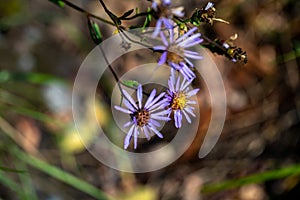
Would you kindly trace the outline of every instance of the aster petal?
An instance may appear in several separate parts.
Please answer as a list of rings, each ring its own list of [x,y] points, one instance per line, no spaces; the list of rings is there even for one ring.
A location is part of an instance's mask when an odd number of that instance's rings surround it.
[[[207,10],[215,5],[211,2],[208,2],[205,8],[205,10]]]
[[[133,135],[134,133],[134,149],[138,148],[137,147],[138,131],[138,127],[136,125],[135,127]]]
[[[197,43],[198,45],[201,41],[200,37],[201,35],[202,34],[198,33],[193,35],[189,37],[188,37],[184,40],[182,40],[182,41],[178,43],[178,46],[186,47],[187,44],[190,44],[194,42],[199,42]]]
[[[174,91],[174,84],[171,78],[171,76],[168,81],[168,84],[169,90]]]
[[[171,62],[168,64],[176,70],[180,70],[182,67],[179,65],[175,63]]]
[[[173,95],[174,89],[173,91],[169,88],[167,91],[167,92],[165,96],[169,99],[171,99]]]
[[[196,95],[199,90],[199,88],[196,89],[192,90],[187,93],[186,94],[188,98],[195,95],[195,93]]]
[[[195,75],[185,64],[184,65],[181,69],[180,71],[185,78],[190,81],[192,81],[193,78],[194,80]]]
[[[137,97],[140,110],[142,107],[142,94],[143,96],[142,91],[142,87],[140,83],[138,86],[137,93]]]
[[[169,106],[170,104],[170,100],[168,98],[168,102],[167,100],[164,104],[161,105],[162,108],[165,108]]]
[[[169,29],[169,41],[171,42],[169,42],[171,45],[174,41],[174,30],[173,29]]]
[[[190,35],[197,30],[197,27],[195,27],[191,29],[184,34],[176,40],[176,43],[178,43],[184,40]]]
[[[160,111],[155,113],[151,113],[150,117],[152,118],[159,119],[156,117],[163,117],[169,113],[169,111],[167,110],[162,110]],[[161,119],[164,120],[168,120],[165,118]]]
[[[123,90],[123,93],[127,99],[128,101],[129,99],[129,103],[136,109],[138,109],[138,108],[135,102],[131,96],[130,96],[126,90]]]
[[[176,71],[172,68],[171,69],[170,77],[169,77],[171,81],[173,84],[174,86],[175,82],[176,79],[175,76]]]
[[[149,108],[149,104],[151,103],[154,98],[156,94],[156,89],[153,89],[151,93],[150,94],[150,95],[147,100],[144,106],[144,108],[148,109]]]
[[[153,100],[147,107],[151,110],[151,108],[157,101],[158,103],[158,100],[162,98],[165,94],[165,92],[162,93]]]
[[[180,128],[181,126],[182,116],[181,111],[177,110],[175,110],[174,113],[175,126],[176,128]]]
[[[183,65],[182,70],[185,71],[185,72],[189,78],[187,79],[191,81],[192,78],[193,80],[196,76],[192,70],[185,64],[183,62]]]
[[[161,65],[165,63],[167,59],[167,51],[163,52],[161,56],[159,62],[158,60],[158,65]]]
[[[165,46],[168,46],[168,42],[164,33],[165,32],[160,32],[160,34],[162,41]]]
[[[188,76],[188,74],[185,70],[181,69],[178,71],[183,75],[185,79],[190,80],[191,78],[189,74]]]
[[[203,57],[199,55],[185,54],[186,57],[196,59],[203,59]]]
[[[184,54],[198,55],[199,55],[199,53],[195,51],[188,50],[184,50]]]
[[[194,105],[198,103],[197,102],[193,100],[190,100],[185,103],[190,104]]]
[[[186,42],[187,43],[193,42],[194,41],[198,41],[199,42],[203,40],[201,37],[201,33],[194,33],[196,34],[191,34],[190,36],[186,38],[187,39],[179,43],[181,43],[182,44]]]
[[[124,128],[125,126],[125,128],[131,125],[133,125],[133,122],[131,121],[129,121],[123,125]]]
[[[151,137],[152,133],[151,128],[150,130],[151,125],[148,124],[144,126],[145,128],[145,130],[146,128],[148,132]]]
[[[132,125],[126,136],[124,140],[124,149],[127,149],[130,143],[131,138],[133,133],[133,129],[135,128],[135,125]]]
[[[158,5],[157,2],[153,1],[151,6],[155,11],[159,10],[157,8]]]
[[[163,116],[167,114],[168,114],[169,111],[167,110],[164,110],[151,114],[151,116]]]
[[[151,119],[150,118],[149,123],[156,127],[160,127],[161,125],[159,122],[153,119]]]
[[[189,84],[188,87],[183,90],[183,91],[185,94],[189,92],[190,90]],[[192,82],[191,80],[190,82]]]
[[[175,83],[175,71],[172,67],[171,69],[171,74],[169,78],[168,83],[169,88],[171,91],[175,91],[175,87],[174,89]]]
[[[190,122],[191,124],[191,119],[188,115],[183,109],[182,112],[183,113],[185,117],[189,124]]]
[[[183,81],[181,83],[180,87],[180,91],[184,91],[185,87],[191,83],[191,81],[187,81],[187,79],[183,79]]]
[[[175,91],[178,92],[180,88],[179,89],[180,83],[180,77],[179,75],[176,82],[176,86]]]
[[[150,138],[149,136],[150,134],[147,127],[148,126],[143,126],[145,127],[142,127],[143,132],[149,142]]]
[[[161,17],[162,21],[163,21],[164,25],[167,29],[172,29],[173,27],[171,21],[170,19],[169,21],[169,19],[165,17]]]
[[[188,79],[182,87],[182,91],[186,91],[184,92],[186,93],[190,90],[189,87],[191,84],[193,80],[188,81]]]
[[[171,0],[161,0],[163,1],[163,5],[167,6],[171,5]]]
[[[154,115],[156,116],[151,115],[152,118],[158,120],[165,121],[169,121],[170,119],[171,118],[159,115]]]
[[[161,29],[162,24],[162,20],[160,19],[158,19],[156,25],[155,29],[152,35],[152,37],[157,37],[157,36],[159,33]]]
[[[183,47],[186,48],[194,46],[199,44],[202,43],[203,40],[196,40],[194,41],[193,41],[189,43],[187,43],[181,47]]]
[[[127,114],[130,114],[133,113],[129,110],[116,105],[113,107],[117,110]]]
[[[137,124],[137,120],[135,116],[134,115],[132,119],[134,123],[136,126]]]
[[[123,99],[123,102],[126,107],[132,112],[135,112],[137,110],[125,99]]]
[[[157,11],[157,4],[154,0],[151,5],[151,6],[153,9],[153,10]]]
[[[185,108],[190,108],[188,109],[192,111],[192,112],[196,109],[192,106],[189,105]]]
[[[189,59],[185,58],[184,59],[190,67],[194,67],[193,63],[189,60]]]
[[[168,111],[168,115],[166,116],[170,117],[171,113],[173,112],[172,108],[167,109]],[[171,120],[171,119],[170,118],[170,120]]]
[[[184,50],[184,55],[185,57],[194,56],[199,57],[200,58],[195,58],[198,59],[203,59],[203,57],[197,52],[188,50]]]
[[[149,128],[160,138],[163,138],[163,135],[157,130],[153,127],[150,126]]]
[[[188,106],[187,105],[184,109],[184,110],[194,117],[195,117],[197,116],[193,113],[192,108],[194,107]]]
[[[167,103],[171,100],[165,98],[165,99],[162,100],[158,102],[152,106],[151,105],[151,109],[149,109],[149,112],[153,113],[157,111],[158,110],[164,109],[169,103]]]
[[[180,6],[181,7],[173,8],[171,10],[172,12],[175,16],[182,17],[184,16],[184,12],[182,11],[184,11],[184,7]]]
[[[166,46],[158,45],[159,46],[154,46],[153,49],[156,50],[167,50],[167,47]]]

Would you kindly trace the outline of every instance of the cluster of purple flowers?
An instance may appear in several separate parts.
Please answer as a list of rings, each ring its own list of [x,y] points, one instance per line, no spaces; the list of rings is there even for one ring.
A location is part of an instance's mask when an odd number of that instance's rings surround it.
[[[137,89],[136,101],[123,89],[123,94],[125,98],[123,102],[126,108],[115,106],[115,109],[129,115],[129,121],[123,127],[130,127],[124,141],[124,149],[127,149],[132,138],[134,139],[134,148],[137,148],[137,138],[140,133],[144,134],[148,140],[153,135],[157,135],[160,139],[164,136],[157,130],[161,126],[161,122],[168,121],[174,119],[175,128],[180,128],[184,117],[188,123],[192,123],[191,116],[196,117],[193,106],[197,102],[190,99],[196,95],[199,89],[193,89],[190,87],[193,80],[196,76],[193,71],[194,66],[190,59],[202,59],[198,52],[187,49],[189,48],[198,45],[203,41],[201,34],[197,32],[197,28],[192,28],[181,35],[180,32],[175,35],[174,31],[176,24],[173,20],[173,16],[180,17],[184,17],[183,7],[171,8],[171,0],[152,0],[152,8],[155,12],[157,16],[156,26],[152,37],[156,38],[160,35],[161,45],[154,46],[154,50],[161,53],[161,57],[158,61],[158,65],[167,64],[170,68],[170,76],[168,82],[168,90],[156,96],[156,89],[152,90],[144,105],[142,99],[143,94],[141,84]]]

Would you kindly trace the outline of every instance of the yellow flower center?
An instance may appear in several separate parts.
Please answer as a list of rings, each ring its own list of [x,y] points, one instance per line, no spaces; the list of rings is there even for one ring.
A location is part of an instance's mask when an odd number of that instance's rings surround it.
[[[134,117],[136,119],[137,123],[138,126],[142,127],[147,124],[150,118],[150,116],[149,112],[143,109],[143,110],[138,111],[133,114],[132,117]]]
[[[179,93],[174,96],[176,97],[174,97],[172,102],[171,107],[173,110],[179,110],[177,109],[183,110],[186,105],[187,99],[185,94],[181,92],[179,92]]]

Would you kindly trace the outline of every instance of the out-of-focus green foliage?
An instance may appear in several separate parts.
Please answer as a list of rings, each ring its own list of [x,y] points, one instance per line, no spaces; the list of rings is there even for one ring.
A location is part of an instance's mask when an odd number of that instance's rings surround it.
[[[60,7],[64,7],[65,5],[64,1],[62,0],[48,0],[59,6]]]
[[[55,76],[47,74],[37,73],[32,73],[14,72],[4,71],[0,71],[0,83],[4,82],[13,81],[22,81],[35,84],[46,84],[50,82],[65,82],[65,81]]]
[[[203,189],[202,187],[202,192],[205,193],[210,193],[217,192],[234,188],[236,188],[240,187],[244,185],[255,183],[260,183],[265,182],[271,180],[278,179],[290,176],[300,175],[300,165],[292,165],[294,166],[290,166],[275,170],[272,170],[260,173],[255,174],[238,179],[230,180],[218,183],[208,185],[204,185]]]

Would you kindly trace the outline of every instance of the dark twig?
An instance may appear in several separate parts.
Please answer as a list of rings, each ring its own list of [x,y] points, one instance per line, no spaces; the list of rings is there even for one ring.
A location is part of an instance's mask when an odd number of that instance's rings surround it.
[[[74,9],[84,14],[89,15],[89,16],[99,20],[100,21],[101,21],[107,24],[115,26],[116,25],[112,22],[100,17],[93,14],[85,10],[70,2],[66,0],[62,0],[65,4]]]

